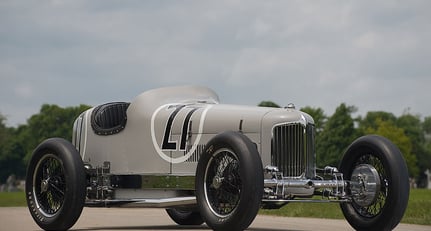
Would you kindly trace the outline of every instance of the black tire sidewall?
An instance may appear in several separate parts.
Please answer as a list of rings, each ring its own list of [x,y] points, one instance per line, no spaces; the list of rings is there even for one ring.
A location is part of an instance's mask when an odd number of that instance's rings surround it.
[[[263,170],[260,156],[255,145],[251,142],[249,138],[242,134],[237,132],[225,132],[216,136],[207,144],[205,152],[200,159],[198,164],[196,176],[196,190],[198,205],[202,216],[205,221],[212,229],[219,230],[242,230],[247,228],[255,218],[259,209],[263,191]],[[210,206],[206,202],[204,187],[206,169],[209,161],[217,151],[224,148],[226,148],[232,151],[238,159],[240,171],[240,176],[242,184],[242,188],[240,196],[240,200],[234,211],[226,217],[220,217],[216,215],[211,211]]]
[[[380,214],[372,218],[366,218],[357,213],[353,206],[349,203],[342,203],[341,206],[342,211],[348,222],[357,230],[392,230],[400,221],[404,213],[407,206],[409,195],[409,179],[407,167],[404,159],[398,148],[390,141],[383,137],[375,135],[368,135],[357,139],[349,146],[340,164],[340,170],[348,181],[353,171],[355,162],[363,155],[371,154],[379,158],[384,168],[389,182],[388,193],[385,203]]]
[[[34,150],[33,154],[28,166],[26,180],[26,195],[27,203],[30,213],[37,224],[44,230],[66,230],[75,224],[81,213],[85,202],[86,188],[86,180],[84,166],[79,154],[74,146],[68,141],[61,138],[52,138],[44,141]],[[41,159],[48,155],[55,155],[62,163],[66,181],[65,199],[62,206],[58,212],[52,216],[48,217],[41,213],[38,208],[36,208],[35,196],[33,192],[33,179],[37,165]]]
[[[200,225],[204,222],[199,212],[194,210],[187,210],[183,209],[169,208],[171,209],[166,209],[166,211],[171,219],[180,225]]]

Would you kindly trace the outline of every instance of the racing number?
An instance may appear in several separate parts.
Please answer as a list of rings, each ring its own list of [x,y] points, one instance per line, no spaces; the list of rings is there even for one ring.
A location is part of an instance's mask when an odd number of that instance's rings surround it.
[[[165,150],[177,150],[177,141],[170,141],[169,139],[171,132],[173,123],[175,118],[182,109],[186,108],[186,105],[172,105],[168,107],[168,109],[172,108],[176,108],[175,109],[171,114],[167,122],[164,134],[164,136],[162,144],[162,149]],[[180,149],[181,151],[186,149],[186,144],[188,132],[188,128],[192,114],[199,108],[191,108],[191,109],[187,114],[183,122],[183,124],[181,132],[181,136]]]

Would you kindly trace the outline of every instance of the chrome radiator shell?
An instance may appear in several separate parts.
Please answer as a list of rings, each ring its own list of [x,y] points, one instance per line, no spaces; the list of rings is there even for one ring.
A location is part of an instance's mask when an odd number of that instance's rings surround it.
[[[276,166],[283,175],[283,177],[302,179],[313,179],[316,174],[316,167],[315,162],[316,158],[315,147],[315,129],[313,123],[304,123],[300,122],[283,123],[275,125],[272,130],[271,151],[271,165]]]

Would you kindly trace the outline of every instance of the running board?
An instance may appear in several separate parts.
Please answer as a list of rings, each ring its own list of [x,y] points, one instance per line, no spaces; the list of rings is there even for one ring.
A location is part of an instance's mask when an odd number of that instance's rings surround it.
[[[104,200],[87,200],[84,206],[91,207],[110,207],[133,208],[166,208],[182,206],[192,206],[197,204],[196,197],[193,196],[189,197],[176,197],[172,198],[152,199],[122,199],[108,200],[110,199]]]

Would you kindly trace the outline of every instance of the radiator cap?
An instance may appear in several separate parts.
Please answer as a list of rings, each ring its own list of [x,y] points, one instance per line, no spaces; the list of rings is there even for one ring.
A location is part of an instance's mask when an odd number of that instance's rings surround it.
[[[290,103],[284,108],[289,109],[295,109],[295,105],[292,103]]]

